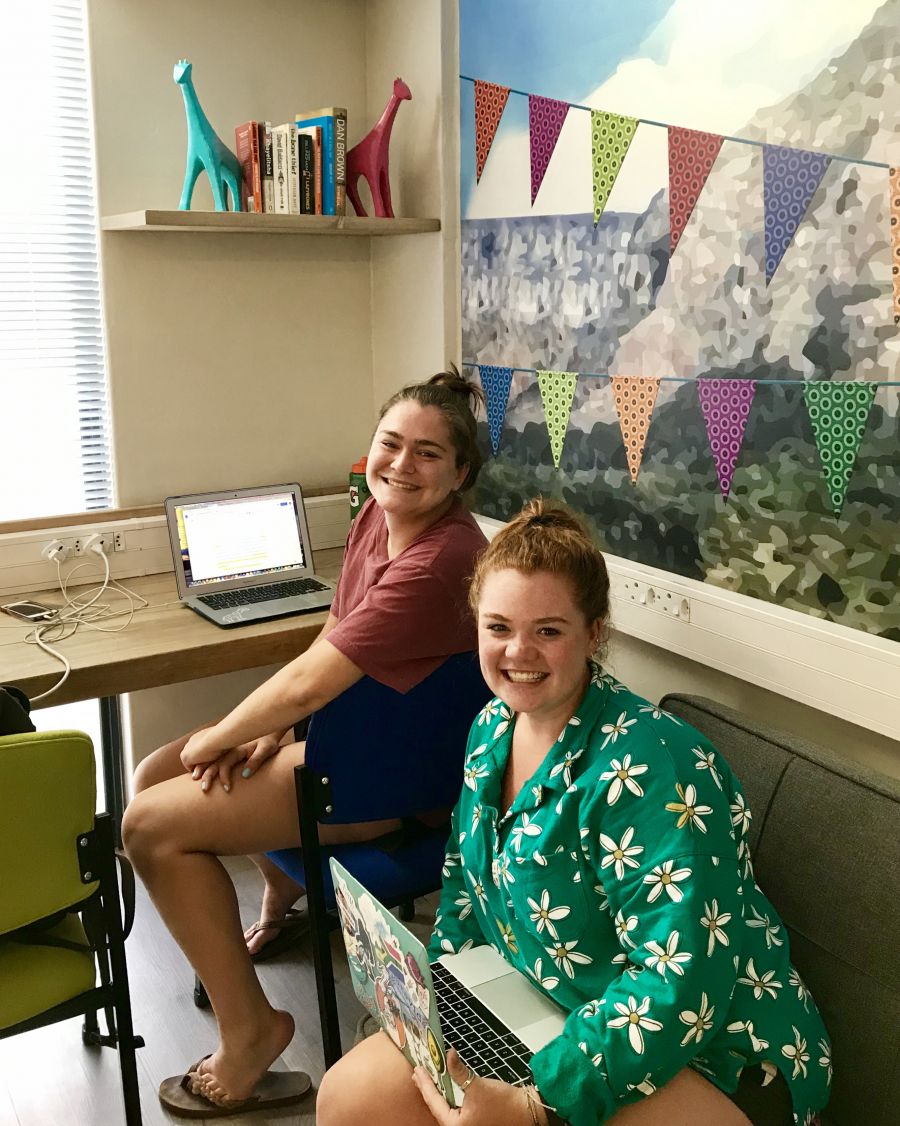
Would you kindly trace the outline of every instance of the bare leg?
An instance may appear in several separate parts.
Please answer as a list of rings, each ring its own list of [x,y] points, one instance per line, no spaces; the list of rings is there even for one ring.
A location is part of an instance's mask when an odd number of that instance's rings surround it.
[[[398,1121],[407,1126],[434,1126],[434,1120],[411,1079],[411,1066],[382,1031],[368,1038],[349,1052],[326,1073],[318,1092],[316,1106],[316,1126],[357,1126],[362,1121],[368,1126],[393,1126]],[[696,1072],[686,1068],[654,1094],[621,1110],[609,1120],[609,1126],[750,1126],[749,1121],[727,1096]]]

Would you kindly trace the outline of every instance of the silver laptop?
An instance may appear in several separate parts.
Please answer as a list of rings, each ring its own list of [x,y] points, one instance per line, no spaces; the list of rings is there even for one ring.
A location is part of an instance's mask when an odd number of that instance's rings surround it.
[[[515,1084],[531,1082],[529,1062],[533,1054],[562,1031],[567,1014],[510,965],[492,946],[477,946],[455,955],[444,954],[437,962],[429,964],[425,947],[334,858],[330,862],[353,987],[362,1004],[376,1019],[413,1066],[423,1066],[451,1106],[459,1106],[463,1095],[448,1075],[445,1048],[454,1047],[462,1059],[476,1074]]]
[[[301,489],[296,483],[173,497],[164,501],[179,598],[191,609],[224,628],[328,608],[334,595],[334,585],[315,574]]]

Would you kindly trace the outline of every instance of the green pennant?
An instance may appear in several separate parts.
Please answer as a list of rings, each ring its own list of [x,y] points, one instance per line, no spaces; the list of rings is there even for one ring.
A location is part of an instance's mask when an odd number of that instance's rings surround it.
[[[568,372],[538,370],[537,375],[555,467],[558,469],[568,424],[577,381],[577,374]]]
[[[594,224],[598,224],[637,128],[639,121],[635,118],[592,109],[591,114],[592,169],[594,212]]]
[[[808,413],[813,429],[832,506],[836,515],[840,515],[876,390],[876,384],[862,381],[819,381],[805,384],[804,395]]]

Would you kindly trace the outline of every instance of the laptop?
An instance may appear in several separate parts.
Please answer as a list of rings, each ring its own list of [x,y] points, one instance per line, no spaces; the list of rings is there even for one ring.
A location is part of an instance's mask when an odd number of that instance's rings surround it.
[[[186,606],[223,628],[325,609],[331,605],[335,585],[315,574],[301,489],[296,483],[166,498],[165,508],[179,598]]]
[[[456,955],[444,954],[437,962],[429,964],[425,947],[333,857],[330,864],[354,991],[361,1002],[413,1066],[423,1066],[451,1107],[460,1106],[463,1096],[446,1069],[446,1048],[454,1047],[465,1064],[478,1075],[516,1084],[532,1082],[529,1062],[533,1054],[562,1031],[567,1014],[510,965],[492,946],[476,946]]]

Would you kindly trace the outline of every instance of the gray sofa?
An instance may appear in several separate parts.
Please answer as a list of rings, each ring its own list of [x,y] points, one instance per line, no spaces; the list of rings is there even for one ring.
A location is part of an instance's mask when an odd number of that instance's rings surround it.
[[[752,814],[751,843],[757,880],[783,918],[790,935],[792,959],[816,999],[833,1041],[834,1081],[832,1099],[822,1118],[823,1126],[900,1126],[900,782],[852,765],[834,753],[755,723],[740,713],[700,697],[670,694],[660,704],[698,729],[724,754],[742,783]]]

